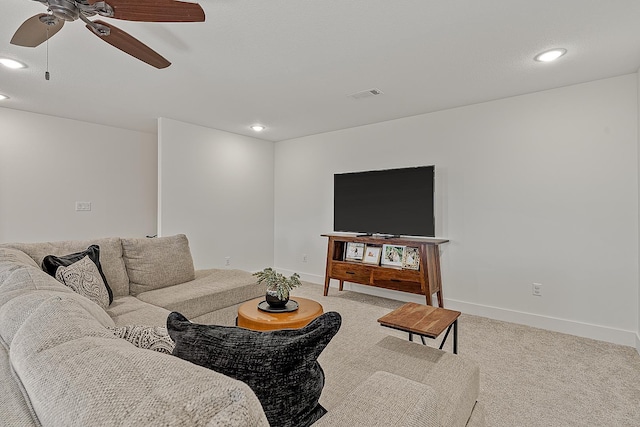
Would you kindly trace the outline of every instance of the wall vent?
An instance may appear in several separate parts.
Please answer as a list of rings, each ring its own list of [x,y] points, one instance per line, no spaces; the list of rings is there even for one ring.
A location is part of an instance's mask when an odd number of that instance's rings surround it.
[[[380,95],[384,93],[380,90],[376,88],[366,90],[347,95],[349,97],[355,99],[359,99]]]

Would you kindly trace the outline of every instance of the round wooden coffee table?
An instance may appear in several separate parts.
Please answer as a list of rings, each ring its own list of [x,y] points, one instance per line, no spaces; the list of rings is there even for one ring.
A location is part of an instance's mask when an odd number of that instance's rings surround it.
[[[324,312],[322,305],[315,301],[299,297],[293,297],[290,299],[298,302],[299,306],[298,310],[292,312],[280,313],[276,313],[266,312],[258,309],[258,305],[261,301],[265,301],[263,297],[244,302],[238,309],[237,325],[244,328],[261,331],[285,329],[293,329],[302,328]]]

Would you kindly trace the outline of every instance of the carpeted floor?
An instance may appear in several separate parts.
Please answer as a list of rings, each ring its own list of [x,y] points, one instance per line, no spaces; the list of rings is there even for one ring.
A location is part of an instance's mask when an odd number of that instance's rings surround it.
[[[640,427],[640,355],[632,348],[475,316],[462,314],[459,321],[459,356],[475,360],[480,365],[480,400],[485,406],[487,427],[547,427],[559,426]],[[406,337],[406,334],[378,326],[376,319],[402,304],[402,302],[346,291],[340,292],[332,287],[328,297],[323,297],[321,285],[307,283],[293,291],[293,300],[296,295],[317,300],[322,303],[326,311],[333,310],[343,313],[343,322],[358,322],[364,340],[369,332],[374,335],[382,333]],[[357,302],[357,317],[342,312]],[[451,352],[451,336],[443,349]],[[430,346],[439,345],[439,340],[429,341]]]

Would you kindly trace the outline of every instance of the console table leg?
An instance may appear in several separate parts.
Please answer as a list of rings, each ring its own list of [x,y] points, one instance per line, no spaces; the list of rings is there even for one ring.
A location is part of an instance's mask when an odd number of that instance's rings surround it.
[[[426,295],[425,293],[426,301],[426,305],[433,306],[432,297],[428,292],[430,291],[427,291]]]
[[[341,280],[339,282],[339,291],[343,291],[343,286],[344,282],[345,281]]]

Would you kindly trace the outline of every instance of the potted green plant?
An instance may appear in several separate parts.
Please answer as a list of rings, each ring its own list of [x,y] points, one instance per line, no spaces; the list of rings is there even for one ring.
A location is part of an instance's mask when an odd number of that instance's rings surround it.
[[[284,308],[289,300],[289,296],[292,289],[301,285],[298,274],[296,272],[288,278],[282,274],[277,272],[271,268],[266,268],[261,271],[254,273],[253,275],[258,277],[257,283],[260,284],[264,283],[266,286],[266,300],[269,305],[274,308]]]

